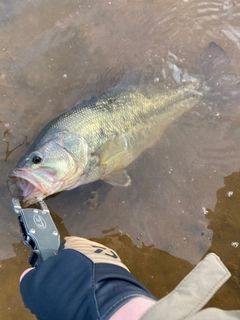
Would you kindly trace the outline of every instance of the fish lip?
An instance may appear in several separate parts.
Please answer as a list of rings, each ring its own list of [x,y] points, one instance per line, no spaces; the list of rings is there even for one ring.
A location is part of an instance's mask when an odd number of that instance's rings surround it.
[[[29,171],[22,169],[17,169],[15,170],[9,174],[9,178],[13,179],[22,191],[22,196],[20,197],[23,204],[29,205],[38,201],[46,197],[47,195],[47,191],[42,189],[43,188]],[[26,188],[24,188],[22,182],[21,184],[21,179],[23,180],[28,184]]]
[[[20,198],[24,206],[28,206],[39,201],[56,192],[59,192],[62,185],[63,181],[59,180],[58,182],[54,181],[54,176],[53,172],[48,171],[49,175],[44,175],[44,179],[40,180],[42,170],[36,170],[32,171],[28,169],[22,168],[18,168],[9,173],[9,178],[13,179],[21,190],[22,191],[22,195]],[[24,182],[21,181],[24,180]]]
[[[29,174],[29,172],[25,170],[21,169],[16,169],[18,170],[15,170],[11,173],[9,174],[9,178],[14,179],[21,179],[25,180],[31,184],[37,189],[43,191],[41,187],[34,178],[33,175]]]

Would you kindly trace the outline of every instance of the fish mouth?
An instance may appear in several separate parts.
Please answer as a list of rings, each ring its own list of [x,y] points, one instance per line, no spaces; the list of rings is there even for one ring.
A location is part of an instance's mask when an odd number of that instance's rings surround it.
[[[48,180],[44,179],[41,184],[41,180],[43,180],[43,178],[40,173],[41,172],[38,173],[34,172],[34,174],[29,171],[22,169],[15,169],[10,175],[9,173],[9,178],[12,179],[20,190],[21,194],[20,199],[24,205],[29,205],[38,202],[38,201],[43,199],[49,195],[53,193],[49,191],[49,184],[53,185],[52,184],[51,181],[46,181]]]

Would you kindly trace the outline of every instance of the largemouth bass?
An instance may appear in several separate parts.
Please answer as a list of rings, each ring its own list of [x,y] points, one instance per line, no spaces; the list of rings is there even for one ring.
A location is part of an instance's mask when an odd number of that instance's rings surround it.
[[[22,191],[22,200],[25,205],[29,205],[59,191],[70,190],[78,186],[101,179],[115,186],[128,186],[131,180],[125,169],[131,163],[147,148],[151,146],[161,135],[169,124],[195,105],[208,89],[206,78],[197,76],[192,80],[187,82],[176,89],[157,92],[145,86],[133,85],[126,87],[119,85],[97,96],[76,104],[73,108],[57,117],[44,127],[36,139],[18,163],[16,168],[9,176],[15,180]],[[196,71],[206,73],[210,65],[205,61],[211,59],[212,69],[217,65],[222,65],[226,60],[225,52],[216,43],[210,43],[201,56]]]

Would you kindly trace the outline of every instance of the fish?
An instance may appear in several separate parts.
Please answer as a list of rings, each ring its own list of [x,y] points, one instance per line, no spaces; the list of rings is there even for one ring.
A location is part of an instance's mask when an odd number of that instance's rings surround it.
[[[44,127],[26,152],[19,161],[15,169],[9,174],[9,178],[13,179],[22,192],[21,199],[23,204],[28,206],[45,198],[50,195],[66,190],[70,190],[93,181],[102,180],[114,186],[129,186],[132,181],[125,169],[146,149],[153,145],[161,136],[170,123],[195,106],[209,89],[208,82],[214,82],[211,73],[222,73],[229,58],[221,47],[213,42],[206,47],[196,64],[195,71],[198,75],[189,77],[176,88],[157,90],[138,81],[127,83],[126,78],[114,87],[101,94],[79,102],[69,110],[59,115]]]

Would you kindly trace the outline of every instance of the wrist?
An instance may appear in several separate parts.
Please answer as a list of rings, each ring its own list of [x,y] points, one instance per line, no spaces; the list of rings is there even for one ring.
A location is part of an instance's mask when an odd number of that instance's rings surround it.
[[[126,303],[121,307],[111,316],[109,320],[123,320],[121,319],[130,320],[139,320],[147,310],[153,306],[156,302],[155,300],[146,297],[140,296],[132,299]]]
[[[24,271],[21,275],[20,278],[20,282],[21,282],[25,275],[32,270],[36,268],[31,267],[33,268],[29,268]]]

